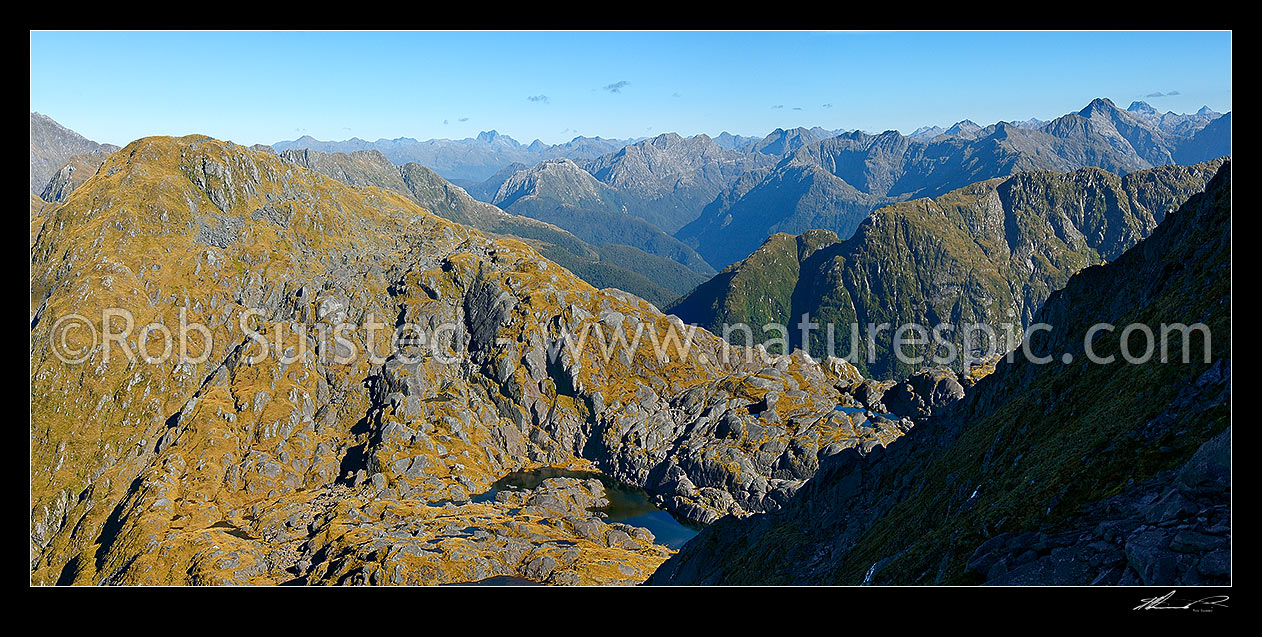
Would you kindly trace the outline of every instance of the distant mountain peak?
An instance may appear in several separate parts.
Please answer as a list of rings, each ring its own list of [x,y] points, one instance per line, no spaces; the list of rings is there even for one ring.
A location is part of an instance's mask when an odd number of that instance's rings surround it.
[[[1156,114],[1159,112],[1145,101],[1133,101],[1129,107],[1125,110],[1132,113]]]
[[[821,139],[807,128],[798,127],[790,129],[777,128],[753,146],[754,151],[769,155],[779,156],[787,154],[807,144],[817,141]]]
[[[665,132],[667,133],[662,133],[650,139],[649,143],[656,146],[660,146],[664,144],[682,141],[685,139],[675,132]]]
[[[1086,117],[1090,117],[1093,113],[1118,110],[1115,104],[1108,98],[1099,97],[1094,99],[1085,107],[1079,111],[1079,115]]]
[[[1203,105],[1195,114],[1204,116],[1208,115],[1217,115],[1218,113],[1209,108],[1207,105]]]
[[[509,136],[498,133],[499,132],[493,129],[492,130],[480,132],[475,139],[479,142],[489,144],[501,143],[516,147],[521,145],[516,140]]]
[[[981,126],[969,119],[964,119],[952,125],[948,130],[948,134],[952,134],[955,132],[980,130]]]

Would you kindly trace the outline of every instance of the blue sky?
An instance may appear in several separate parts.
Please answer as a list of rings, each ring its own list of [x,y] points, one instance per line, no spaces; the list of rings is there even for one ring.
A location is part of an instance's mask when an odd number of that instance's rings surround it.
[[[580,135],[622,138],[651,136],[662,132],[763,135],[777,127],[799,126],[909,132],[921,125],[947,125],[967,117],[981,124],[1033,117],[1048,119],[1080,108],[1096,96],[1108,97],[1122,107],[1142,98],[1161,111],[1191,112],[1205,104],[1222,113],[1231,109],[1231,33],[1223,32],[222,32],[31,32],[31,110],[41,112],[94,140],[122,145],[141,136],[201,133],[246,144],[271,143],[308,134],[320,139],[464,138],[492,128],[526,143],[536,138],[554,144]]]

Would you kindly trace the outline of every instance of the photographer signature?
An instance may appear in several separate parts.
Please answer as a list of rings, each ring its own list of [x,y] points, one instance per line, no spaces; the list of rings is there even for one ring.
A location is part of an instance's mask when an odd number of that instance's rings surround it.
[[[1191,610],[1201,612],[1205,612],[1220,608],[1228,608],[1226,603],[1230,597],[1223,595],[1210,596],[1186,603],[1176,600],[1171,600],[1176,591],[1172,590],[1171,592],[1162,596],[1144,599],[1134,610]]]

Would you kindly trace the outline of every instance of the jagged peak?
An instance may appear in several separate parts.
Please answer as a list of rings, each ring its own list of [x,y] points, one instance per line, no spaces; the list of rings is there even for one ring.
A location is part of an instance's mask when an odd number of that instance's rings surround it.
[[[650,145],[658,147],[668,144],[682,142],[686,140],[679,134],[672,132],[666,132],[634,145]]]
[[[492,130],[480,132],[475,139],[479,142],[488,144],[501,143],[513,146],[521,146],[518,142],[510,136],[498,133],[494,128]]]
[[[981,126],[969,119],[964,119],[954,124],[946,130],[944,134],[949,135],[955,135],[971,133],[981,130]]]
[[[1105,112],[1119,110],[1109,98],[1099,97],[1092,100],[1089,104],[1079,111],[1079,114],[1085,117],[1089,117],[1093,114],[1099,112]]]

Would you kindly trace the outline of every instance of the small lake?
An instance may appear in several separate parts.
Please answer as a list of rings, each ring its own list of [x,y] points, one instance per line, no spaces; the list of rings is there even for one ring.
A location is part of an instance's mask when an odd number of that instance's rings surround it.
[[[604,485],[609,506],[594,510],[605,514],[607,522],[617,522],[644,528],[653,533],[657,543],[677,550],[700,531],[701,526],[694,523],[681,521],[670,513],[657,507],[649,493],[643,489],[619,482],[602,473],[577,471],[551,468],[542,468],[533,470],[513,472],[498,480],[490,490],[473,498],[473,502],[491,502],[499,490],[531,490],[537,488],[545,479],[561,477],[584,479],[596,478]]]
[[[837,412],[849,415],[861,415],[870,418],[880,418],[896,422],[900,420],[900,417],[891,413],[885,413],[875,412],[862,408],[849,407],[838,405],[833,410]]]

